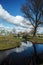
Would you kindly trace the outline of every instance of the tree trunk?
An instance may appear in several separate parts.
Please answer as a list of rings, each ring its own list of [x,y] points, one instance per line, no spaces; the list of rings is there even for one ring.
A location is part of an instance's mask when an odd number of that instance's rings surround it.
[[[34,55],[37,56],[37,53],[35,44],[33,44],[34,51]]]
[[[37,27],[34,28],[33,37],[36,36]]]
[[[34,65],[37,65],[37,52],[35,44],[33,44],[34,52]]]

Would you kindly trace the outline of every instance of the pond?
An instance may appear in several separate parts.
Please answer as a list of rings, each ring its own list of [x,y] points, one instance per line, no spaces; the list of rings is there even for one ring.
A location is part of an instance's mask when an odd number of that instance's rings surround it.
[[[0,51],[0,64],[2,61],[3,63],[7,62],[8,63],[9,62],[9,59],[11,61],[11,64],[10,65],[14,63],[17,63],[16,65],[23,65],[23,64],[26,64],[26,62],[27,62],[28,58],[32,57],[34,53],[34,48],[33,48],[33,44],[30,42],[27,41],[27,44],[23,42],[21,42],[21,46],[14,49],[6,50],[5,51]],[[35,44],[36,47],[36,50],[37,50],[37,54],[39,54],[43,52],[43,44]],[[7,65],[9,65],[9,64],[7,64]],[[16,61],[14,62],[14,61]],[[27,59],[27,60],[26,59]],[[4,65],[4,64],[3,65]],[[6,64],[5,65],[6,65]]]

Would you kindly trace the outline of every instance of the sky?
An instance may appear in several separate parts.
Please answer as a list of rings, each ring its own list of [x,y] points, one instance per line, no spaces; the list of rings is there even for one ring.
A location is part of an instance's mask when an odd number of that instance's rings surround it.
[[[0,5],[1,3],[4,8],[5,9],[12,15],[16,16],[17,15],[22,15],[21,10],[20,11],[21,5],[26,1],[24,0],[0,0]]]
[[[0,0],[0,27],[4,27],[8,29],[9,28],[10,29],[14,28],[18,30],[16,31],[30,31],[31,27],[32,29],[32,25],[30,26],[31,25],[27,25],[27,23],[30,24],[30,22],[26,20],[25,19],[23,16],[23,14],[21,10],[21,7],[24,2],[25,4],[25,0]],[[42,29],[43,31],[43,27],[39,28],[42,30],[39,32],[43,32]]]

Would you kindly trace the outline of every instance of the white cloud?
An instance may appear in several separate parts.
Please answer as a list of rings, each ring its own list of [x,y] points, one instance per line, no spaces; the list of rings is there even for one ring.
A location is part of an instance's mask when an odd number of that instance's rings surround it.
[[[38,33],[43,33],[43,27],[38,27]]]
[[[15,28],[17,31],[18,32],[29,32],[31,29],[31,27],[27,28],[27,29],[19,26]]]
[[[12,30],[12,33],[14,28],[16,33],[21,32],[27,31],[28,32],[32,29],[28,28],[28,29],[18,26],[19,27],[9,27],[2,24],[0,24],[0,30],[3,30],[11,32]]]
[[[0,3],[0,18],[1,18],[7,21],[8,22],[12,23],[18,26],[16,28],[18,32],[21,31],[28,31],[28,33],[31,29],[32,28],[34,27],[30,24],[31,23],[23,18],[25,17],[19,16],[13,16],[4,9]],[[5,28],[9,30],[13,28],[11,28],[6,26],[6,28],[4,25]],[[39,33],[40,31],[43,32],[43,27],[41,27]],[[2,24],[1,26],[3,26]],[[28,26],[28,24],[29,24],[29,25]]]
[[[33,27],[31,26],[33,25],[29,26],[31,25],[27,25],[27,23],[30,24],[30,22],[28,22],[28,21],[23,18],[25,17],[19,16],[13,16],[6,11],[2,6],[0,3],[0,18],[1,18],[7,21],[8,22],[12,23],[20,27],[19,28],[18,30],[26,30],[24,29],[27,28]],[[23,28],[23,27],[24,27],[24,28]],[[22,28],[22,29],[21,29],[21,28]]]
[[[6,11],[2,6],[1,4],[0,7],[0,16],[1,18],[6,20],[6,21],[17,25],[23,27],[28,27],[28,26],[25,20],[24,21],[24,17],[20,16],[13,16]]]
[[[11,32],[13,28],[11,27],[6,26],[2,24],[0,24],[0,30],[3,30]]]

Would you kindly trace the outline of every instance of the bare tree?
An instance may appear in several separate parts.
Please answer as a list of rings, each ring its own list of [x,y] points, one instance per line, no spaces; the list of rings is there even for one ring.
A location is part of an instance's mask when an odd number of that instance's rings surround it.
[[[26,0],[26,2],[22,5],[21,9],[24,14],[25,17],[29,20],[30,20],[30,21],[32,25],[34,30],[33,37],[36,35],[37,29],[39,26],[43,25],[43,0]],[[35,44],[33,44],[34,52],[35,59],[36,61],[37,51],[36,53],[36,48]]]
[[[37,29],[39,26],[43,24],[43,15],[42,17],[43,11],[43,0],[26,0],[26,3],[23,4],[21,8],[22,11],[27,19],[29,19],[31,23],[34,28],[34,32],[33,36],[35,36],[36,35]]]

